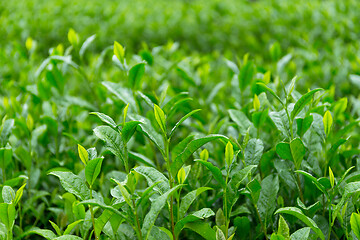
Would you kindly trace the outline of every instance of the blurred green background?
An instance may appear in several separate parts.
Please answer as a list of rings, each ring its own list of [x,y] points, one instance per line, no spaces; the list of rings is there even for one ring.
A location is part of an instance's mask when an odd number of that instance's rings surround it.
[[[348,94],[351,90],[348,79],[350,73],[360,73],[359,60],[359,43],[360,29],[357,25],[360,21],[360,2],[356,0],[331,0],[327,1],[317,0],[290,1],[284,0],[251,1],[217,0],[170,1],[128,0],[117,1],[109,0],[77,1],[67,0],[22,0],[18,1],[1,1],[0,6],[0,59],[2,65],[17,61],[19,48],[24,48],[26,37],[31,37],[38,42],[37,52],[46,57],[49,48],[67,41],[67,33],[70,27],[74,29],[80,34],[82,42],[90,35],[97,34],[97,39],[91,47],[99,52],[117,40],[125,46],[128,52],[136,52],[144,47],[142,43],[147,43],[151,48],[172,41],[179,42],[181,49],[188,53],[217,51],[231,59],[249,52],[257,64],[265,67],[280,59],[272,59],[269,49],[275,41],[280,44],[281,56],[291,54],[287,60],[297,74],[303,78],[302,82],[308,87],[314,82],[327,89],[334,81],[339,88],[337,94]],[[14,74],[14,69],[4,67],[2,71],[3,78],[11,78]]]

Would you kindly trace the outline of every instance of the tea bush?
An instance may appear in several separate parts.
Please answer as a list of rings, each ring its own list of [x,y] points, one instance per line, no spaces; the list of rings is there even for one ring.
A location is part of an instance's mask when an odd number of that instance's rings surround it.
[[[0,127],[0,239],[210,239],[360,239],[359,193],[360,189],[359,139],[360,87],[358,48],[357,1],[304,1],[296,5],[287,1],[173,1],[123,1],[119,3],[107,0],[90,3],[80,0],[73,3],[65,0],[49,2],[31,0],[23,3],[16,2],[0,3],[1,19],[0,60],[0,112],[2,120]],[[100,23],[89,21],[89,18],[98,19]],[[164,11],[147,10],[155,7]]]

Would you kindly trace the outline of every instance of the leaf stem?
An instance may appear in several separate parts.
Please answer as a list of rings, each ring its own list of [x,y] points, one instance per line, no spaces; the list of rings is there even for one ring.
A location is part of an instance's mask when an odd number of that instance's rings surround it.
[[[98,238],[96,234],[95,227],[95,221],[94,216],[93,209],[91,205],[89,205],[90,212],[91,214],[92,224],[93,226],[95,239],[97,240]],[[90,184],[90,199],[92,199],[92,187]]]
[[[329,197],[328,199],[329,215],[329,228],[328,239],[330,240],[331,238],[332,224],[333,226],[332,221],[332,211],[331,206],[332,208],[331,204],[331,200]]]
[[[299,173],[296,174],[297,178],[297,183],[298,185],[300,198],[303,203],[305,203],[302,190],[301,187],[301,183],[299,175]]]
[[[164,158],[166,163],[169,176],[169,184],[171,189],[173,186],[173,182],[170,168],[170,164],[169,145],[169,140],[167,137],[166,133],[164,133],[165,154]],[[174,219],[173,206],[173,195],[171,195],[170,200],[170,209],[171,227],[171,231],[173,236],[173,240],[176,240],[175,231],[174,227],[175,227]]]
[[[228,239],[228,235],[229,219],[230,213],[228,213],[227,198],[227,187],[225,187],[224,192],[224,207],[225,223],[225,238]],[[229,175],[229,170],[227,171],[226,182],[226,186],[227,186]]]
[[[264,235],[266,240],[268,239],[267,234],[267,232],[266,227],[265,227],[263,222],[262,222],[260,214],[258,210],[257,204],[254,202],[254,204],[257,216],[258,216],[261,226],[261,227],[263,230]]]
[[[140,240],[144,239],[142,238],[142,234],[139,220],[136,207],[135,201],[136,200],[132,199],[133,204],[133,208],[136,220],[137,228],[136,232],[138,236],[139,240]]]

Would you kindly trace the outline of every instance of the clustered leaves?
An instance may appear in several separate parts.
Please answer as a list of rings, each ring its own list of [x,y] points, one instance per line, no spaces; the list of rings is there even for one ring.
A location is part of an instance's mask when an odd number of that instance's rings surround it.
[[[96,40],[94,35],[84,40],[73,28],[68,31],[68,44],[61,44],[49,50],[49,57],[38,63],[30,78],[19,82],[15,90],[6,85],[11,95],[2,97],[0,109],[5,111],[0,128],[0,166],[1,172],[0,239],[43,237],[47,239],[139,239],[143,240],[164,239],[206,239],[213,240],[254,239],[356,239],[360,237],[360,221],[358,196],[360,191],[358,155],[359,155],[357,99],[338,98],[333,89],[318,88],[316,81],[310,90],[303,86],[286,63],[288,55],[283,56],[280,43],[270,45],[269,53],[272,63],[261,67],[248,53],[241,59],[236,56],[228,59],[210,54],[185,56],[175,43],[150,49],[146,44],[136,55],[116,41],[98,54],[86,50]],[[31,57],[36,55],[34,39],[28,38],[24,44],[31,67]]]

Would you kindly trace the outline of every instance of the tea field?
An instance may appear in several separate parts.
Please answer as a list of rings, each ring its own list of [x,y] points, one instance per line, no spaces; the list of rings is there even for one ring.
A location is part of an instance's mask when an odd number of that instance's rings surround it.
[[[73,0],[0,1],[0,239],[51,239],[177,240],[186,239],[227,240],[264,239],[273,240],[360,239],[360,27],[360,2],[355,0],[305,0],[298,2],[283,0],[175,0],[171,1],[129,0]]]

